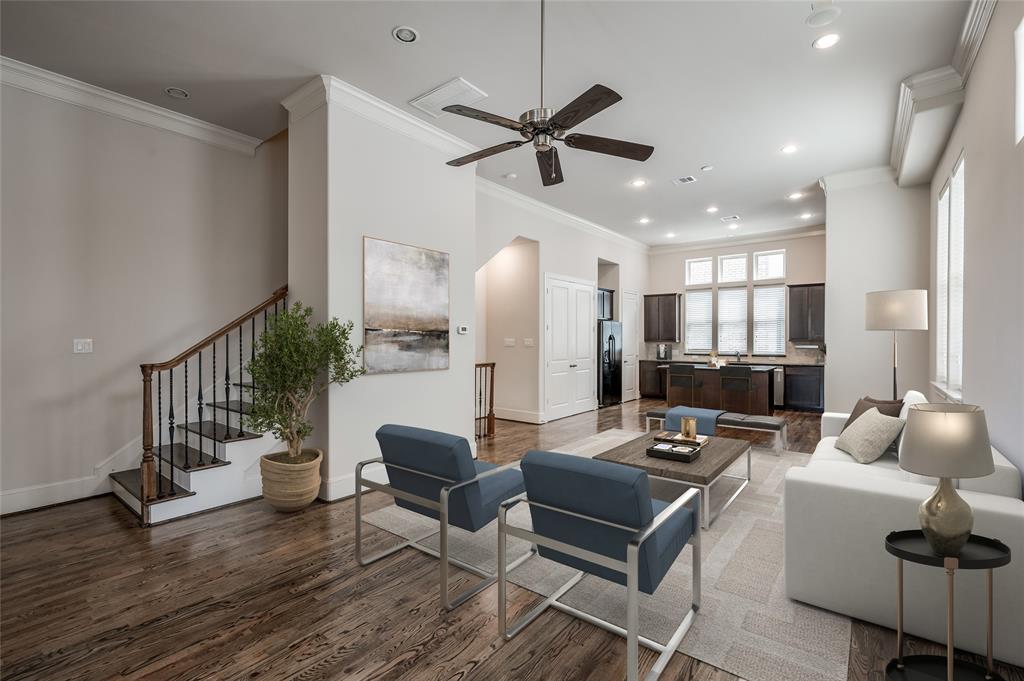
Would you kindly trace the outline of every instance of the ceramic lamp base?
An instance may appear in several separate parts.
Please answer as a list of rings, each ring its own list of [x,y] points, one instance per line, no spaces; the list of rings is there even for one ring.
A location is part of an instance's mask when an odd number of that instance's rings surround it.
[[[957,556],[969,538],[973,527],[973,515],[970,506],[957,493],[950,478],[940,478],[934,493],[920,505],[918,517],[922,531],[931,548],[936,554],[944,556]]]

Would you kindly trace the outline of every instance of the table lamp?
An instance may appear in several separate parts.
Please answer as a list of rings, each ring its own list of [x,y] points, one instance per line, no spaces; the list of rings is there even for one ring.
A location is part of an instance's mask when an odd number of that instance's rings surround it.
[[[928,320],[927,290],[916,289],[867,292],[865,303],[865,330],[890,330],[893,334],[893,400],[899,399],[897,391],[897,369],[898,361],[897,332],[901,330],[928,330]]]
[[[987,476],[995,471],[984,412],[979,406],[943,403],[913,404],[909,409],[899,457],[899,468],[918,474],[940,478],[935,492],[920,505],[918,516],[923,533],[933,551],[940,556],[957,556],[972,532],[973,520],[971,508],[956,492],[951,479]]]

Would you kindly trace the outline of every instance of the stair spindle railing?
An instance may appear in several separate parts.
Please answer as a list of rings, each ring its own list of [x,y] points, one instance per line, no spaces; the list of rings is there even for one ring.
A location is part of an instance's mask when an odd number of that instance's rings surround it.
[[[174,473],[174,456],[177,430],[183,429],[180,447],[184,471],[192,467],[192,454],[197,466],[207,466],[204,437],[208,433],[204,413],[212,419],[212,435],[232,433],[230,416],[233,411],[238,414],[238,436],[244,436],[243,421],[245,415],[244,386],[244,329],[248,322],[251,339],[249,359],[255,359],[256,317],[263,313],[264,333],[269,328],[267,319],[271,306],[277,316],[278,305],[287,303],[287,285],[276,290],[269,298],[219,329],[169,361],[140,365],[143,383],[143,454],[140,466],[141,498],[147,502],[175,494]],[[205,399],[205,391],[202,353],[207,349],[212,349],[212,392],[216,395],[217,369],[217,346],[223,337],[224,365],[223,386],[225,401],[222,406]],[[238,401],[232,405],[230,365],[232,333],[238,331]],[[196,403],[197,424],[190,421],[189,362],[195,358],[197,378]],[[183,381],[181,422],[177,422],[175,414],[174,369],[183,368]],[[189,432],[196,433],[199,444],[198,452],[189,452]],[[163,409],[163,376],[166,372],[168,378],[167,413]],[[209,460],[210,465],[219,464],[215,444]],[[153,410],[153,373],[156,377],[156,415]],[[217,412],[224,412],[223,431],[219,428]],[[158,432],[155,452],[153,430],[155,424]],[[163,440],[165,426],[169,440],[165,447]]]
[[[475,435],[478,440],[487,437],[493,437],[495,433],[496,423],[494,411],[494,385],[495,363],[475,363],[475,384],[474,388],[475,404]]]

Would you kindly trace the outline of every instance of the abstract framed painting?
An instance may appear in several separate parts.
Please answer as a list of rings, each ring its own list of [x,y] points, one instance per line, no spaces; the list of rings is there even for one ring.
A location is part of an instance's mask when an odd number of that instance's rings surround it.
[[[449,369],[449,292],[450,254],[443,252],[364,236],[364,309],[363,314],[364,336],[364,366],[368,374],[439,370]]]

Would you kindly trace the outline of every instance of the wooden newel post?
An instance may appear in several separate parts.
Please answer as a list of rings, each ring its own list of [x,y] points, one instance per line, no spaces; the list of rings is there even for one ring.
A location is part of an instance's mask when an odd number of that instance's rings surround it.
[[[492,438],[495,434],[496,428],[494,408],[494,398],[495,370],[496,366],[493,362],[490,367],[490,382],[489,401],[487,419],[487,436]]]
[[[157,494],[156,485],[156,472],[153,453],[153,426],[152,383],[152,368],[143,364],[141,368],[143,377],[143,454],[140,471],[142,498],[147,501],[155,499]]]

